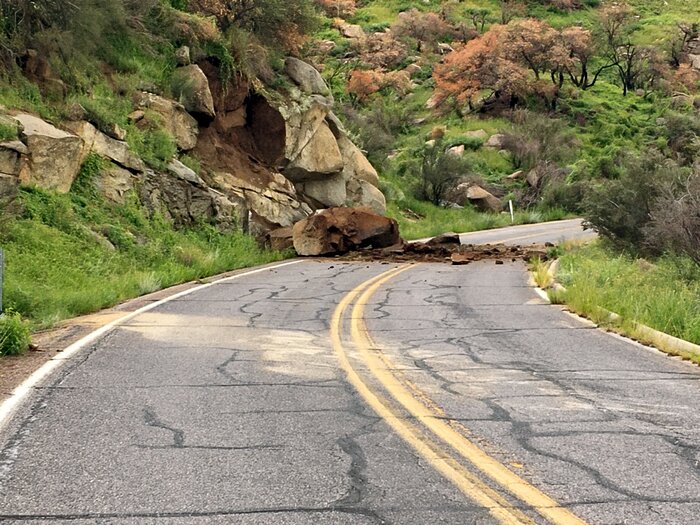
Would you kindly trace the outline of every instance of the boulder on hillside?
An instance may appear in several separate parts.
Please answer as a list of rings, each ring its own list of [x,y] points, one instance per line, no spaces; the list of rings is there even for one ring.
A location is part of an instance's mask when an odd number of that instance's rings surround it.
[[[540,175],[536,169],[532,169],[534,170],[529,171],[526,176],[526,180],[529,186],[536,188],[538,187],[540,180]]]
[[[315,133],[296,158],[285,167],[284,175],[294,182],[300,182],[317,179],[322,179],[328,175],[342,172],[344,165],[343,158],[334,135],[326,123],[322,122]]]
[[[502,209],[502,204],[500,200],[489,192],[477,185],[471,185],[467,190],[467,198],[474,206],[483,211],[497,212]]]
[[[293,227],[285,227],[283,228],[277,228],[269,233],[269,240],[270,248],[274,250],[282,251],[293,248]]]
[[[285,59],[285,71],[290,78],[307,94],[315,94],[329,97],[331,94],[330,89],[321,75],[313,66],[303,61],[293,57],[289,57]]]
[[[396,221],[375,213],[365,208],[329,208],[295,224],[293,228],[293,239],[294,247],[298,254],[304,256],[312,256],[340,254],[357,249],[370,247],[377,248],[385,248],[399,243],[400,239],[398,225]]]
[[[211,122],[216,117],[213,98],[207,77],[199,66],[196,63],[176,69],[173,75],[173,82],[178,88],[180,101],[185,107],[189,113],[199,121],[206,124]]]
[[[353,178],[348,180],[346,185],[347,199],[346,204],[352,206],[357,206],[369,208],[375,213],[382,215],[386,213],[386,199],[383,193],[375,186],[364,180]]]
[[[464,135],[468,137],[485,140],[489,137],[488,133],[484,130],[483,129],[479,129],[477,130],[473,130],[465,132]]]
[[[337,140],[344,164],[343,169],[343,174],[348,181],[354,178],[365,181],[373,186],[378,187],[379,183],[378,173],[358,147],[343,133]]]
[[[344,23],[339,26],[340,33],[345,37],[351,39],[360,40],[364,40],[366,37],[366,33],[360,25],[354,24]]]
[[[505,144],[506,134],[494,134],[485,142],[484,147],[496,149],[502,149]]]
[[[61,130],[39,118],[28,114],[18,114],[13,117],[23,126],[22,136],[27,147],[29,160],[27,170],[22,171],[21,178],[23,183],[34,184],[40,187],[64,193],[68,192],[80,169],[82,158],[83,142],[81,138]]]

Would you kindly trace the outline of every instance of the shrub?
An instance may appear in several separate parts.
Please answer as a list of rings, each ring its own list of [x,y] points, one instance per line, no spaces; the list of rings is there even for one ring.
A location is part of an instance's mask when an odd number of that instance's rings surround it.
[[[461,179],[470,174],[471,167],[468,161],[460,157],[446,152],[444,144],[442,139],[436,139],[433,144],[426,144],[418,154],[420,161],[420,179],[417,193],[417,197],[431,202],[436,205],[440,205],[448,191]]]
[[[700,165],[696,165],[694,171],[687,177],[682,177],[676,185],[664,188],[661,195],[652,206],[649,223],[644,229],[645,240],[649,245],[658,250],[668,250],[677,254],[686,255],[700,265]]]
[[[8,309],[4,313],[0,315],[0,356],[19,355],[23,353],[28,349],[30,342],[30,333],[29,324],[21,318],[20,314]]]
[[[525,110],[520,110],[513,113],[514,129],[506,134],[504,148],[511,153],[514,164],[518,168],[527,170],[543,162],[550,161],[561,165],[567,163],[574,157],[578,143],[573,133],[562,120],[551,118],[546,115],[535,113]]]
[[[620,247],[638,251],[643,248],[645,239],[644,230],[651,220],[651,214],[657,200],[679,177],[679,168],[673,161],[666,159],[657,151],[652,151],[641,157],[623,157],[621,168],[622,174],[618,179],[605,181],[593,187],[587,196],[584,205],[587,224],[601,235]]]

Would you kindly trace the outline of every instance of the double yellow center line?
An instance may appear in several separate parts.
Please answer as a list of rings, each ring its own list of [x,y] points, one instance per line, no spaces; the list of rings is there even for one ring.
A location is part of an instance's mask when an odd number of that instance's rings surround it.
[[[331,319],[330,333],[334,350],[350,382],[370,407],[408,444],[465,495],[479,505],[488,509],[491,515],[502,524],[531,524],[535,522],[519,506],[531,508],[552,523],[558,525],[586,525],[583,521],[551,498],[515,474],[472,442],[449,423],[436,405],[410,389],[393,374],[387,356],[382,354],[371,339],[364,322],[364,307],[383,284],[413,266],[404,265],[383,273],[361,284],[347,294],[338,305]],[[345,314],[354,302],[349,319],[350,336],[357,356],[369,376],[367,380],[353,367],[342,338]],[[464,463],[478,470],[495,486],[506,491],[519,500],[518,506],[511,503],[499,492],[466,468]],[[394,402],[390,402],[369,384],[377,384]],[[406,412],[409,417],[400,414],[399,410]]]

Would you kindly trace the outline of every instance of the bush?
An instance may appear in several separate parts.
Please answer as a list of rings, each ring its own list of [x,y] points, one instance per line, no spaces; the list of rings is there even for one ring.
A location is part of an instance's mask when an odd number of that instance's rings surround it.
[[[602,236],[608,239],[619,247],[638,251],[644,248],[645,242],[644,230],[651,220],[651,214],[658,198],[666,192],[680,176],[680,170],[673,161],[666,159],[657,151],[652,151],[642,157],[624,156],[620,167],[622,174],[618,179],[606,181],[592,188],[585,201],[584,206],[587,223]]]
[[[0,356],[19,355],[23,353],[28,349],[30,342],[30,333],[29,324],[21,318],[20,314],[8,309],[0,317]]]
[[[562,120],[524,110],[520,110],[513,113],[514,129],[506,134],[504,148],[510,152],[516,168],[527,170],[543,162],[553,162],[559,164],[565,164],[574,158],[578,142],[573,133]]]
[[[652,247],[660,251],[665,250],[681,255],[686,255],[700,265],[700,165],[696,165],[693,173],[687,177],[682,177],[676,185],[664,189],[661,195],[652,206],[649,223],[644,229],[645,240]]]
[[[441,205],[448,191],[461,179],[470,174],[471,170],[470,163],[463,158],[446,152],[444,144],[442,139],[436,139],[433,144],[426,144],[418,154],[420,161],[420,179],[417,194],[418,198],[427,200],[436,205]]]

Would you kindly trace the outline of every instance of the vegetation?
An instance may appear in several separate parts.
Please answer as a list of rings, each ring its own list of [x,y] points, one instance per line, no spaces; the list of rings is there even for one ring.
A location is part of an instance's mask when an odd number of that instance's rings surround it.
[[[567,289],[563,298],[569,308],[603,325],[618,327],[627,333],[634,334],[634,322],[642,323],[658,330],[700,345],[700,266],[685,256],[666,256],[650,261],[623,253],[615,254],[602,245],[597,245],[582,247],[566,253],[562,258],[557,278]],[[620,319],[611,319],[604,309],[619,314]]]
[[[149,217],[135,199],[123,205],[109,204],[90,192],[87,184],[78,183],[77,191],[66,195],[29,188],[22,190],[20,197],[24,210],[22,217],[8,224],[2,234],[2,244],[6,254],[6,271],[5,304],[32,322],[32,328],[45,328],[61,320],[111,306],[123,300],[176,284],[237,268],[279,260],[284,255],[259,249],[253,239],[239,232],[223,232],[204,224],[188,229],[176,230],[162,217]]]

